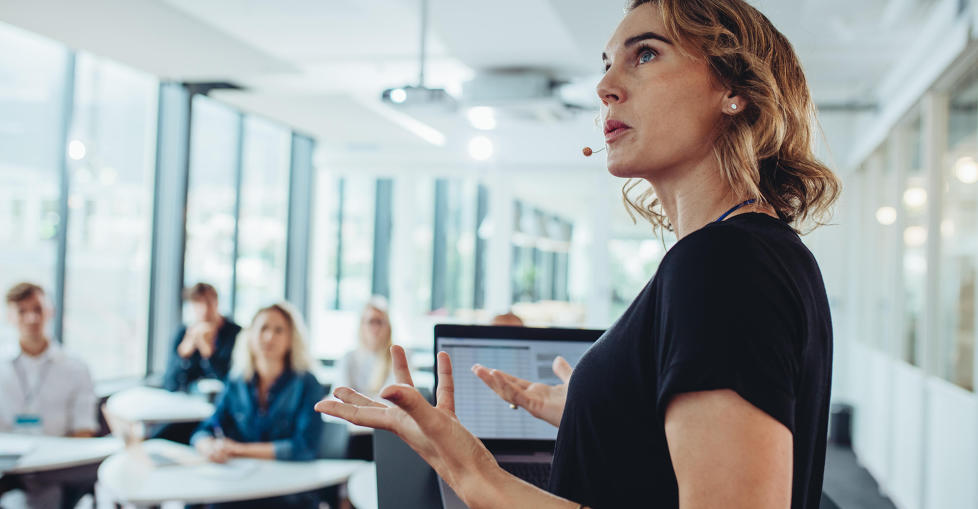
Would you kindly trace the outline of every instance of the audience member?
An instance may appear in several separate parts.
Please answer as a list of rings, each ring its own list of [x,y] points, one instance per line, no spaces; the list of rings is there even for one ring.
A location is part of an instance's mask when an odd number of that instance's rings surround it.
[[[36,435],[67,437],[92,437],[97,430],[96,403],[92,379],[84,362],[62,350],[57,341],[47,335],[46,326],[52,315],[52,308],[43,289],[38,285],[24,282],[14,286],[5,294],[9,321],[16,326],[19,337],[19,351],[12,358],[0,362],[0,431]],[[12,484],[23,489],[22,497],[11,493],[0,504],[10,508],[16,504],[11,499],[23,498],[28,507],[47,508],[71,507],[94,485],[95,473],[93,467],[61,471],[57,476],[24,475],[18,477]]]
[[[389,348],[392,344],[392,332],[386,299],[380,296],[374,296],[367,303],[362,313],[359,326],[357,347],[340,358],[337,364],[337,377],[333,387],[346,386],[366,395],[377,395],[383,387],[394,382]]]
[[[222,316],[218,310],[218,294],[214,287],[206,283],[198,283],[184,290],[184,299],[190,302],[195,320],[188,326],[182,326],[175,336],[164,378],[164,388],[171,391],[189,391],[198,380],[206,378],[225,380],[229,372],[235,339],[241,330],[240,326],[227,317]]]
[[[234,351],[234,365],[224,393],[219,397],[214,414],[200,426],[190,441],[199,452],[214,462],[224,462],[231,458],[242,457],[299,461],[315,459],[324,423],[313,407],[325,394],[324,388],[310,372],[310,359],[305,340],[305,328],[300,313],[287,303],[279,303],[258,310],[248,328],[243,331]],[[317,502],[314,492],[285,497],[225,505],[220,507],[315,507]]]

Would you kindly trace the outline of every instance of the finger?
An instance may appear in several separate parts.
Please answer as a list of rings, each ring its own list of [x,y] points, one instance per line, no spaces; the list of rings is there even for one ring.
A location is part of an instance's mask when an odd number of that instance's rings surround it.
[[[490,374],[493,380],[492,388],[502,399],[511,404],[520,404],[518,401],[518,396],[523,390],[518,386],[502,377],[501,372],[494,370]]]
[[[400,345],[392,345],[390,349],[392,360],[392,365],[396,383],[406,384],[412,386],[414,386],[408,365],[405,351]]]
[[[430,405],[418,391],[411,387],[401,384],[387,386],[381,393],[381,397],[390,401],[405,411],[418,426],[425,435],[432,436],[437,432],[442,421],[445,416]]]
[[[382,408],[374,407],[363,407],[337,401],[333,400],[323,400],[316,404],[314,408],[318,412],[340,418],[357,425],[380,429],[390,430],[392,426],[393,420],[386,407]]]
[[[444,409],[454,414],[455,410],[454,397],[454,388],[453,371],[450,356],[445,352],[438,352],[437,356],[438,386],[436,392],[436,399],[437,407]]]
[[[552,367],[553,371],[561,380],[565,384],[569,382],[573,369],[566,359],[560,356],[558,356],[554,359]]]
[[[491,370],[483,366],[476,365],[473,370],[476,375],[492,390],[505,401],[512,403],[514,398],[512,391],[505,381],[503,372],[496,370]]]
[[[503,371],[494,369],[492,372],[493,376],[498,376],[521,389],[525,389],[529,387],[533,382],[514,376]]]
[[[508,380],[503,379],[502,382],[504,389],[509,396],[506,401],[529,410],[536,410],[536,403],[529,397],[523,391],[519,386]]]
[[[386,408],[386,405],[371,399],[348,387],[340,387],[333,391],[334,396],[343,402],[359,406],[377,407]]]

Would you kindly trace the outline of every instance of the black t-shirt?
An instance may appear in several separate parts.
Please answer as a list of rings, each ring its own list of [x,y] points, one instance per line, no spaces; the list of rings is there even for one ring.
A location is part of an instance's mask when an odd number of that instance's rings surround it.
[[[705,227],[683,238],[667,253],[654,277],[619,319],[593,346],[574,369],[557,440],[549,490],[561,497],[599,509],[634,507],[679,508],[678,487],[666,440],[664,425],[666,407],[676,394],[728,388],[785,425],[794,434],[792,509],[817,509],[821,498],[831,378],[832,334],[829,307],[820,271],[812,254],[787,224],[769,216],[749,212]]]

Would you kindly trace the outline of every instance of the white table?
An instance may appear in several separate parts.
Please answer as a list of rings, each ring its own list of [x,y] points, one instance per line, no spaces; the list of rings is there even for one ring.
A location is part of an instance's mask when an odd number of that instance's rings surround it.
[[[376,475],[376,465],[372,463],[359,468],[349,479],[348,484],[348,493],[350,500],[357,509],[378,509],[378,499]]]
[[[107,411],[120,418],[130,422],[140,422],[148,424],[190,422],[203,421],[214,413],[214,406],[200,397],[178,392],[170,392],[162,389],[139,386],[121,391],[109,397],[106,403]]]
[[[7,449],[6,445],[11,444],[26,451],[18,460],[13,468],[2,470],[2,475],[23,474],[62,469],[95,463],[108,457],[122,448],[122,442],[115,437],[95,438],[71,438],[0,433],[0,450]]]
[[[343,483],[356,471],[368,463],[355,460],[318,460],[307,462],[293,462],[237,458],[223,465],[206,462],[193,448],[165,440],[155,439],[144,442],[140,448],[130,449],[111,456],[102,463],[98,471],[99,498],[146,507],[169,501],[179,501],[190,504],[197,504],[266,498],[314,490]],[[155,466],[146,455],[161,456],[175,460],[180,464]]]

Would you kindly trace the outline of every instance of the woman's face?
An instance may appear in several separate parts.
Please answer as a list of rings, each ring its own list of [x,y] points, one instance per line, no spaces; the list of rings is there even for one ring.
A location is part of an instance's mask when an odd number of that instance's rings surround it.
[[[373,308],[367,308],[362,317],[362,325],[364,332],[364,345],[368,350],[376,352],[381,350],[387,347],[386,340],[389,328],[389,324],[383,312]]]
[[[291,334],[291,328],[287,319],[282,313],[276,310],[267,310],[257,316],[254,326],[256,333],[255,339],[256,343],[253,347],[255,357],[261,357],[268,361],[284,361],[286,356],[290,351],[292,339]]]
[[[705,58],[695,59],[683,54],[675,43],[666,37],[659,6],[655,4],[643,4],[627,14],[608,43],[603,57],[606,73],[596,88],[602,102],[602,122],[606,136],[609,172],[618,177],[649,179],[668,176],[663,172],[684,168],[711,157],[716,128],[730,100],[728,91],[721,89],[713,78]]]

